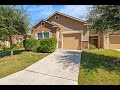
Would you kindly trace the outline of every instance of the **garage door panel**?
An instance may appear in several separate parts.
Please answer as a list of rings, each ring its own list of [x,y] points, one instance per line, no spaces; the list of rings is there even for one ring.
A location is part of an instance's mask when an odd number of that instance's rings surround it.
[[[113,49],[120,49],[120,35],[110,35],[110,48]]]
[[[64,34],[63,37],[63,49],[74,50],[75,49],[76,50],[80,50],[81,48],[81,34],[80,33],[76,33],[74,34]]]

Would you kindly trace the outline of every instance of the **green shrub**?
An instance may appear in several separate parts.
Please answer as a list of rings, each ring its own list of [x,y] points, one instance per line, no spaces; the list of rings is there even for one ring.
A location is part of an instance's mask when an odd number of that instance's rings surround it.
[[[12,47],[12,48],[16,48],[17,46],[17,44],[13,44]]]
[[[17,49],[17,44],[13,44],[11,50],[17,50],[18,48]]]
[[[93,45],[89,44],[89,48],[90,50],[95,49],[97,49],[95,45]]]
[[[9,48],[4,45],[2,45],[1,47],[0,45],[0,50],[2,51],[6,51],[11,49]]]
[[[0,54],[0,58],[7,56],[10,56],[11,52],[10,50],[8,51],[1,51]],[[13,50],[13,55],[16,55],[21,53],[25,50]]]
[[[38,49],[39,52],[50,53],[55,51],[57,42],[56,38],[45,38],[40,40],[40,45]]]
[[[24,43],[24,46],[25,50],[30,51],[35,50],[35,47],[38,46],[39,43],[38,40],[31,38],[27,39],[25,39],[23,43]],[[37,49],[37,48],[36,47],[36,49]]]
[[[1,51],[0,54],[0,58],[7,56],[10,56],[11,51]]]
[[[35,45],[32,49],[33,52],[38,52],[38,49],[40,45],[40,43],[39,43]],[[39,42],[39,41],[38,40],[38,42]]]
[[[23,48],[23,44],[24,43],[20,42],[17,44],[17,48]]]

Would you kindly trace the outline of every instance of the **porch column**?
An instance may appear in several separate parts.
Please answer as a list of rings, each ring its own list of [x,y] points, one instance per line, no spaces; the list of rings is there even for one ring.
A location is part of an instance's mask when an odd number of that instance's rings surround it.
[[[104,49],[109,49],[109,34],[104,34]]]
[[[58,45],[59,39],[59,33],[57,28],[56,34],[57,44],[56,48],[58,49]]]
[[[44,38],[44,31],[42,29],[42,38]]]

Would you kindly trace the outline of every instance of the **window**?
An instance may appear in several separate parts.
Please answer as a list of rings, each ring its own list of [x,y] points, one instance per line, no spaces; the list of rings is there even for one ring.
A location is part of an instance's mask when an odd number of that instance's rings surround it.
[[[23,39],[21,38],[16,38],[16,43],[22,42]]]
[[[42,37],[42,33],[38,33],[38,39],[41,39]]]
[[[19,38],[16,38],[16,43],[19,43]]]
[[[45,24],[45,22],[41,22],[41,26],[44,26]]]
[[[47,33],[44,33],[44,38],[49,38],[49,32],[45,32]]]
[[[55,16],[55,19],[58,20],[59,18],[59,16]]]
[[[22,38],[20,38],[20,42],[22,42]]]

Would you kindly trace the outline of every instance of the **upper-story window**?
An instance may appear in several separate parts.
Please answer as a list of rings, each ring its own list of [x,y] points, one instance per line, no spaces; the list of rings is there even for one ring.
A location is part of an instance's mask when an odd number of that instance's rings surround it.
[[[55,16],[55,19],[58,20],[59,18],[59,16]]]
[[[45,32],[44,34],[44,38],[49,38],[49,32]]]
[[[41,22],[41,26],[44,26],[45,24],[45,22]]]

